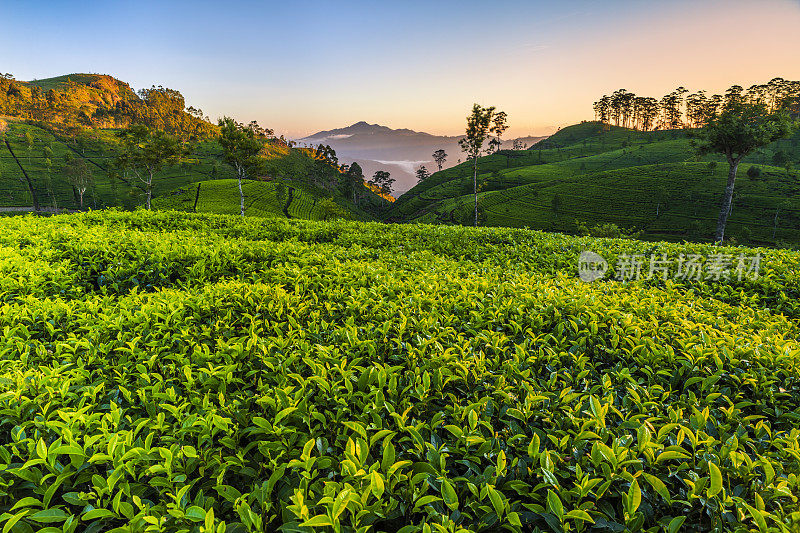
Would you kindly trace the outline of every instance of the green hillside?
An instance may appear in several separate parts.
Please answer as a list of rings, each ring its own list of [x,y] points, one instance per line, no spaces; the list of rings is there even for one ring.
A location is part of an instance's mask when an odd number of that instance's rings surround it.
[[[156,206],[185,210],[189,203],[182,195],[195,184],[205,182],[197,210],[230,213],[238,203],[238,186],[230,181],[235,177],[232,167],[224,160],[217,138],[220,130],[198,109],[188,107],[180,92],[159,86],[134,92],[128,84],[107,75],[71,74],[42,80],[20,81],[8,75],[0,76],[0,213],[16,213],[34,206],[34,196],[45,212],[116,207],[131,209],[144,205],[143,185],[132,172],[118,169],[115,164],[122,149],[116,133],[133,124],[164,131],[176,137],[186,151],[178,162],[155,175],[153,192]],[[360,186],[348,182],[333,158],[324,160],[312,150],[291,147],[283,138],[275,138],[269,129],[262,129],[259,178],[281,186],[253,183],[246,184],[250,214],[266,216],[371,219],[389,204],[392,198],[382,198],[366,185]],[[67,174],[68,158],[83,160],[93,176],[81,206],[78,191],[70,184]],[[278,200],[281,194],[295,194],[291,201]],[[193,196],[189,208],[195,209]]]
[[[71,215],[0,218],[0,521],[5,531],[172,531],[244,533],[250,531],[432,532],[541,531],[794,531],[798,527],[800,375],[800,251],[573,237],[518,229],[391,225],[347,221],[323,222],[156,211],[131,213],[110,210]],[[758,275],[613,281],[625,257],[637,254],[698,255],[709,273],[713,257],[762,254]],[[576,277],[578,254],[587,249],[601,253],[613,268],[607,278],[587,284]]]
[[[624,228],[641,230],[646,239],[701,240],[710,237],[726,177],[727,165],[715,157],[697,158],[685,130],[644,132],[586,122],[562,130],[524,152],[504,151],[479,159],[479,175],[481,215],[486,225],[524,227],[576,233],[579,223],[590,225],[612,223]],[[775,165],[776,161],[800,161],[800,137],[799,133],[793,138],[777,142],[749,156],[741,166],[729,226],[731,235],[739,241],[760,244],[800,244],[800,174]],[[398,199],[386,216],[393,221],[439,223],[461,223],[468,220],[472,209],[472,168],[468,163],[437,173]],[[750,166],[758,166],[758,175],[748,176]]]
[[[114,162],[120,151],[115,129],[89,129],[73,137],[61,133],[57,130],[8,119],[0,136],[0,212],[30,207],[33,203],[23,172],[27,173],[33,183],[40,205],[48,210],[79,210],[79,200],[64,172],[65,157],[83,158],[92,172],[95,184],[87,190],[84,200],[84,208],[99,209],[111,207],[133,209],[144,204],[142,188],[134,175],[115,170]],[[193,142],[189,154],[178,163],[157,174],[154,181],[154,208],[193,210],[196,187],[202,181],[198,211],[222,213],[239,212],[238,190],[233,169],[223,160],[220,147],[215,140]],[[281,174],[286,196],[290,188],[296,196],[290,204],[288,212],[291,217],[318,219],[334,216],[364,220],[371,219],[384,201],[366,190],[358,208],[337,192],[317,187],[308,180],[312,157],[303,150],[282,147],[265,151],[270,168]],[[275,183],[251,183],[245,185],[249,215],[285,216],[283,200],[278,200],[274,193]],[[11,151],[5,144],[7,139]]]
[[[262,217],[295,218],[314,220],[324,220],[330,218],[343,218],[361,220],[373,220],[372,216],[356,208],[349,202],[339,197],[331,197],[298,184],[291,185],[276,181],[256,181],[248,180],[243,183],[243,189],[246,199],[244,215]],[[237,182],[234,178],[221,180],[203,181],[173,190],[154,201],[154,209],[195,211],[195,201],[197,201],[196,212],[224,214],[240,214],[240,201]]]
[[[73,138],[50,129],[7,119],[5,132],[0,134],[0,207],[28,207],[32,205],[32,198],[24,178],[23,169],[30,176],[40,203],[44,207],[73,210],[79,209],[79,202],[63,171],[66,156],[86,159],[94,179],[94,186],[89,189],[84,200],[85,206],[97,209],[115,206],[130,209],[143,204],[143,199],[135,177],[114,171],[113,164],[119,152],[119,146],[112,129],[87,130]],[[230,167],[222,162],[219,148],[215,142],[204,141],[196,144],[192,152],[177,166],[167,169],[155,177],[153,190],[156,197],[178,187],[214,177],[231,178],[235,176]],[[3,142],[8,141],[12,151]]]

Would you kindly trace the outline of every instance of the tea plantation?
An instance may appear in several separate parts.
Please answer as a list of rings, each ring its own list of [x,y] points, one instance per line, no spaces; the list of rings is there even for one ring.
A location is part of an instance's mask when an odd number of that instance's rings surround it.
[[[800,520],[800,281],[798,252],[762,250],[761,275],[723,280],[580,281],[576,261],[581,250],[599,251],[613,265],[625,254],[755,254],[756,250],[572,237],[521,230],[251,218],[171,212],[133,213],[109,211],[43,218],[0,218],[0,527],[7,532],[142,531],[229,532],[260,531],[308,532],[603,531],[797,531]]]

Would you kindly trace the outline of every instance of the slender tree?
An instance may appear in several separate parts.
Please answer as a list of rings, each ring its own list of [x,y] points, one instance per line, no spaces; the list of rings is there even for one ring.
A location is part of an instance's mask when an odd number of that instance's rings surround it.
[[[347,169],[344,175],[343,194],[351,196],[354,204],[357,204],[359,195],[364,186],[364,177],[362,167],[354,161]]]
[[[259,133],[257,126],[253,121],[249,126],[244,126],[228,116],[219,120],[220,134],[218,141],[222,148],[224,160],[234,167],[237,177],[240,200],[240,216],[244,216],[245,206],[243,188],[243,180],[257,172],[260,164],[258,155],[262,148],[262,143],[257,137]]]
[[[392,187],[395,179],[391,178],[390,173],[387,171],[378,170],[375,173],[369,183],[374,186],[378,187],[383,194],[390,195],[392,191]]]
[[[471,114],[467,117],[466,136],[458,141],[461,148],[473,162],[474,211],[474,224],[477,228],[478,222],[478,189],[477,180],[478,158],[480,157],[484,143],[489,135],[493,131],[492,124],[492,119],[495,113],[495,106],[484,108],[478,104],[474,104]]]
[[[441,171],[444,163],[446,161],[447,157],[445,150],[441,149],[437,149],[433,154],[433,158],[437,165],[439,171]]]
[[[742,159],[754,150],[782,138],[789,136],[796,128],[784,110],[770,112],[763,103],[748,103],[729,98],[722,113],[712,118],[709,122],[698,134],[699,139],[698,150],[700,154],[717,153],[724,154],[729,165],[728,178],[719,215],[715,237],[716,243],[722,243],[727,222],[731,207],[738,167]]]
[[[610,120],[610,96],[605,95],[595,102],[593,107],[595,112],[596,119],[603,124],[608,124]]]
[[[492,118],[492,131],[495,136],[495,151],[500,151],[502,144],[501,138],[504,132],[508,129],[507,120],[507,113],[502,111],[501,111],[494,114]]]
[[[117,164],[120,168],[131,170],[143,185],[146,196],[146,209],[151,210],[152,191],[155,174],[159,172],[167,165],[177,162],[183,152],[177,138],[161,130],[152,130],[146,126],[139,124],[133,124],[129,128],[118,133],[122,146],[122,152],[117,159]]]
[[[430,174],[425,166],[424,165],[419,167],[416,171],[416,176],[419,184],[420,183],[421,183],[427,179],[430,175]]]
[[[93,177],[91,171],[83,158],[76,158],[69,160],[64,170],[70,184],[74,187],[78,194],[80,209],[82,210],[84,206],[84,194],[93,182]]]

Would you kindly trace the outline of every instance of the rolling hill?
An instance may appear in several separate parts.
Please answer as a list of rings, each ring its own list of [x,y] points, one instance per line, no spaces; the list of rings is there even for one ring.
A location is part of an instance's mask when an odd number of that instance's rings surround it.
[[[238,203],[238,187],[229,181],[235,178],[233,170],[223,159],[221,150],[214,137],[218,128],[192,108],[185,109],[185,102],[179,92],[159,87],[135,93],[128,84],[107,75],[72,74],[27,82],[0,77],[0,213],[15,213],[33,207],[32,189],[44,211],[77,210],[81,208],[78,195],[65,174],[65,165],[69,158],[84,160],[92,173],[93,182],[84,196],[84,208],[99,209],[113,207],[132,209],[143,204],[142,189],[135,176],[115,168],[115,161],[120,152],[116,131],[133,123],[139,123],[171,132],[182,140],[190,151],[177,164],[158,173],[154,182],[155,206],[183,209],[186,203],[179,198],[190,188],[203,181],[198,210],[230,213]],[[283,216],[322,219],[334,216],[360,220],[371,219],[386,201],[365,186],[357,207],[347,200],[335,186],[318,184],[315,175],[315,154],[303,148],[293,148],[277,139],[267,142],[261,154],[267,169],[262,179],[271,183],[247,183],[248,214],[263,216]],[[292,202],[272,205],[269,200],[274,195],[268,191],[277,188],[292,192]],[[193,195],[190,207],[194,209]]]
[[[697,158],[686,130],[643,132],[587,122],[563,129],[525,151],[505,151],[479,159],[479,204],[483,223],[492,226],[524,227],[571,233],[578,232],[582,227],[613,223],[624,229],[641,231],[644,239],[703,240],[709,237],[716,219],[728,166],[718,157]],[[790,139],[779,141],[749,156],[740,167],[728,231],[737,241],[767,245],[800,243],[800,175],[776,161],[800,161],[800,138],[800,134]],[[467,163],[439,172],[398,199],[386,215],[387,220],[405,222],[446,223],[470,223],[473,206],[472,168]]]

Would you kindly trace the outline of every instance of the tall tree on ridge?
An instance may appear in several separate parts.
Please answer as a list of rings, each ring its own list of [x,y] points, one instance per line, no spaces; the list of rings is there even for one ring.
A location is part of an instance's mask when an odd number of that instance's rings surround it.
[[[598,101],[594,103],[593,108],[595,112],[596,119],[603,124],[608,124],[610,120],[611,99],[606,95],[605,95],[598,100]]]
[[[495,152],[500,150],[502,143],[501,138],[504,132],[508,129],[507,120],[507,113],[502,111],[501,111],[494,114],[492,118],[492,130],[495,136],[496,141],[495,146]]]
[[[444,149],[439,149],[434,152],[432,157],[437,164],[439,172],[441,171],[444,163],[446,161],[447,155]]]
[[[429,176],[430,178],[430,174],[425,166],[423,165],[418,168],[415,173],[419,184],[425,181]]]
[[[358,204],[358,196],[361,190],[364,186],[364,177],[362,168],[357,162],[353,162],[347,169],[344,175],[344,188],[343,193],[352,197],[353,204]]]
[[[379,188],[382,194],[390,195],[392,191],[392,186],[395,181],[394,179],[390,177],[390,173],[386,171],[379,170],[374,173],[373,177],[369,183],[374,186]]]

